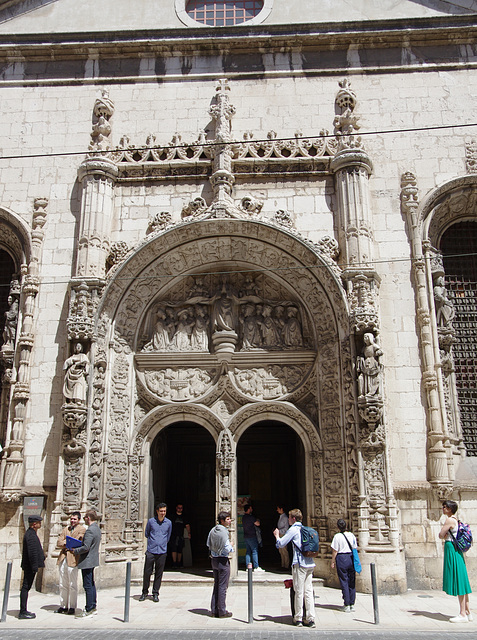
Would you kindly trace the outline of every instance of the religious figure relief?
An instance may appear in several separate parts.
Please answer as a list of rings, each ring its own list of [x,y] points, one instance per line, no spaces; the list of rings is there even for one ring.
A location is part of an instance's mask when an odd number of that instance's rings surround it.
[[[434,295],[435,307],[437,324],[439,328],[452,329],[452,321],[455,315],[455,311],[453,303],[448,297],[443,276],[440,276],[436,279],[433,291]]]
[[[65,372],[64,378],[63,391],[66,404],[74,404],[84,406],[86,402],[88,384],[87,380],[89,360],[88,356],[84,353],[81,343],[77,343],[75,347],[75,353],[66,360],[63,368]]]
[[[195,276],[193,284],[181,295],[181,299],[169,293],[169,299],[153,309],[152,314],[146,322],[141,352],[204,352],[265,350],[263,351],[304,349],[306,347],[303,332],[301,313],[297,306],[288,301],[265,298],[253,278],[247,274],[242,282],[232,286],[224,280],[214,286],[211,282],[206,285],[204,276]],[[275,293],[270,291],[271,297]]]
[[[19,308],[18,298],[11,295],[9,295],[7,300],[9,307],[5,314],[5,323],[3,333],[3,340],[2,351],[13,351],[14,349],[17,328]]]
[[[363,337],[364,345],[360,355],[357,359],[358,385],[359,391],[359,397],[378,396],[382,395],[382,366],[380,359],[383,353],[379,346],[375,343],[375,339],[373,333],[365,333]]]
[[[274,365],[267,368],[237,369],[234,370],[234,380],[241,392],[257,399],[268,400],[277,398],[285,395],[295,390],[304,379],[308,371],[307,367],[300,365],[286,365],[282,366]]]

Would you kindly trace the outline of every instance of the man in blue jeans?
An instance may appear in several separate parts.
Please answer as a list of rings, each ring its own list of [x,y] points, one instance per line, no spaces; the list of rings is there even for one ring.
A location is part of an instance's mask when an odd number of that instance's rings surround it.
[[[151,576],[154,568],[154,577],[152,593],[154,602],[159,602],[159,592],[160,588],[167,555],[167,546],[171,536],[172,528],[172,522],[166,517],[167,507],[166,503],[159,503],[156,507],[156,516],[148,520],[145,531],[145,536],[147,539],[147,547],[144,568],[142,593],[139,599],[141,602],[147,599]]]
[[[75,617],[87,617],[97,614],[97,606],[96,589],[94,579],[94,568],[99,566],[99,551],[101,536],[101,531],[97,521],[98,517],[95,510],[88,510],[84,517],[84,521],[88,528],[84,535],[82,547],[72,549],[74,553],[80,556],[78,567],[82,572],[83,587],[86,595],[86,601],[85,610]]]
[[[244,505],[244,514],[242,517],[242,523],[244,534],[244,538],[246,546],[246,557],[245,559],[247,567],[251,562],[253,565],[253,570],[257,572],[263,572],[264,570],[259,566],[258,555],[258,551],[259,543],[256,534],[255,526],[260,527],[260,520],[256,519],[252,514],[253,510],[251,504]]]

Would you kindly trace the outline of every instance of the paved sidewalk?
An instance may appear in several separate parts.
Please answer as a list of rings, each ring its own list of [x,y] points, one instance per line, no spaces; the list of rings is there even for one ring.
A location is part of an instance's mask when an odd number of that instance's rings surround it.
[[[207,630],[212,632],[221,630],[292,631],[289,591],[282,586],[285,575],[263,574],[259,581],[254,581],[253,603],[254,621],[252,625],[248,625],[248,607],[246,578],[244,572],[239,583],[231,583],[227,597],[227,608],[234,613],[230,619],[218,619],[210,617],[209,611],[212,582],[167,571],[161,588],[159,604],[149,599],[142,603],[138,601],[141,591],[140,586],[133,584],[131,588],[129,623],[124,622],[124,588],[98,588],[98,616],[82,619],[53,613],[59,604],[58,594],[30,591],[28,608],[37,614],[36,620],[18,620],[19,595],[16,591],[10,593],[6,623],[0,623],[0,637],[2,629],[54,629],[58,630],[115,629]],[[379,630],[448,633],[470,633],[477,637],[477,613],[473,623],[457,625],[449,623],[449,618],[459,613],[457,599],[438,591],[409,591],[403,595],[379,596]],[[342,603],[340,590],[323,586],[320,580],[315,583],[316,622],[318,630],[343,630],[369,632],[375,631],[372,595],[358,594],[355,613],[344,613],[340,609]],[[84,594],[80,592],[78,605],[84,606]]]

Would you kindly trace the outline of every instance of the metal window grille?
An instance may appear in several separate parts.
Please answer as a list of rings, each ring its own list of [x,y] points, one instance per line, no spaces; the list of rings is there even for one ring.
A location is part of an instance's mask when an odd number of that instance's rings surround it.
[[[441,245],[446,276],[446,286],[455,308],[455,315],[453,323],[456,333],[456,341],[453,346],[453,352],[459,409],[464,442],[469,456],[477,456],[477,223],[468,221],[454,225],[444,234]]]
[[[186,7],[186,11],[191,18],[200,23],[210,26],[231,26],[243,23],[257,16],[263,8],[263,0],[189,0]]]

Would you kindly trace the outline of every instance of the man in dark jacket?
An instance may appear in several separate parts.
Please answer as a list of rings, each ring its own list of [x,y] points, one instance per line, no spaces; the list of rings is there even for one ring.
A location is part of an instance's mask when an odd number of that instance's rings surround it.
[[[41,526],[42,518],[39,516],[29,516],[28,521],[29,527],[24,536],[23,541],[22,559],[21,566],[24,572],[24,576],[20,594],[20,608],[19,619],[32,619],[36,618],[36,614],[28,611],[27,606],[28,593],[34,581],[37,572],[39,568],[44,567],[45,555],[37,533]]]
[[[99,566],[99,549],[101,537],[101,531],[97,521],[98,517],[95,510],[88,510],[84,517],[84,521],[88,528],[84,535],[82,546],[74,549],[74,553],[79,555],[79,560],[78,567],[82,572],[83,587],[86,595],[86,601],[85,610],[75,617],[86,617],[97,614],[97,606],[96,589],[94,579],[94,568]]]

